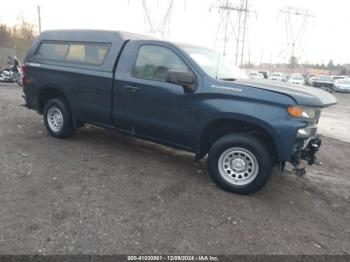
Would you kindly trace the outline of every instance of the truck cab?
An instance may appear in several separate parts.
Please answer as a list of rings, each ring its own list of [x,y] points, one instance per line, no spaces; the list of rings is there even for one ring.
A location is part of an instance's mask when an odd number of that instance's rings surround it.
[[[301,160],[305,160],[310,164],[316,163],[315,155],[321,143],[316,131],[321,109],[336,103],[336,99],[330,94],[318,89],[293,86],[286,83],[264,80],[250,80],[245,73],[214,51],[197,46],[167,42],[139,35],[122,32],[90,30],[60,30],[43,32],[34,43],[25,60],[23,83],[24,99],[28,108],[33,109],[43,115],[45,125],[50,135],[57,138],[65,138],[71,136],[75,129],[86,123],[113,129],[124,134],[144,139],[194,153],[197,161],[208,155],[208,170],[211,177],[220,187],[228,191],[243,194],[256,192],[264,186],[270,177],[273,165],[278,165],[282,171],[285,162],[291,162],[299,174],[305,173],[300,166]]]

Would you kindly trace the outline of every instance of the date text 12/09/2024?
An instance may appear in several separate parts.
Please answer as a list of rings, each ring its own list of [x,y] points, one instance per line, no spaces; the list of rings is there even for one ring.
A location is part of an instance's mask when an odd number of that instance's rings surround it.
[[[199,256],[183,256],[179,255],[177,256],[128,256],[127,259],[129,261],[219,261],[219,258],[216,256],[205,256],[207,255]]]

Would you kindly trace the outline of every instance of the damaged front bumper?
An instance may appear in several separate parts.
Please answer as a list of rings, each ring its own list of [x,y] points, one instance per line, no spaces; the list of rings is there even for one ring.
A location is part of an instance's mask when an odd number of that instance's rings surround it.
[[[317,164],[317,165],[321,164],[317,159],[316,154],[319,150],[321,146],[322,142],[319,135],[318,136],[314,138],[309,141],[304,149],[300,153],[300,158],[306,161],[310,165]]]
[[[303,160],[309,165],[317,164],[315,165],[321,165],[321,162],[318,161],[316,155],[320,148],[322,143],[320,136],[321,135],[316,135],[315,137],[311,138],[307,141],[305,143],[303,148],[299,150],[298,150],[293,154],[290,162],[294,167],[295,174],[298,176],[302,176],[306,174],[305,166],[302,165],[302,160]]]

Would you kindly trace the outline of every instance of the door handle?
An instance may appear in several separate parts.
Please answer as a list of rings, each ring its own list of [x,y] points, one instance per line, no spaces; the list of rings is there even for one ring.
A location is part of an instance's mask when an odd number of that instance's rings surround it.
[[[134,86],[125,86],[125,89],[130,92],[135,93],[139,91],[139,88]]]

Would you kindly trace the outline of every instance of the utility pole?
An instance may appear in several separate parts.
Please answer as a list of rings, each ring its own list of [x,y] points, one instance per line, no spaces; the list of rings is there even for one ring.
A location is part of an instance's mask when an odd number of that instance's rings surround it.
[[[37,6],[38,19],[38,23],[39,35],[41,32],[41,14],[40,5]]]
[[[264,56],[264,49],[261,50],[260,61],[260,68],[262,64],[263,54]]]
[[[251,63],[251,49],[249,49],[248,56],[248,64],[250,67]]]

